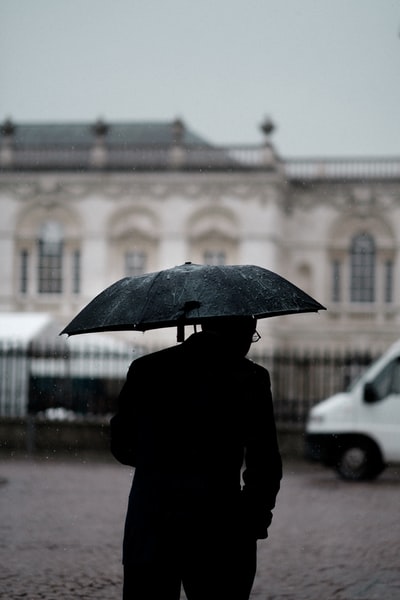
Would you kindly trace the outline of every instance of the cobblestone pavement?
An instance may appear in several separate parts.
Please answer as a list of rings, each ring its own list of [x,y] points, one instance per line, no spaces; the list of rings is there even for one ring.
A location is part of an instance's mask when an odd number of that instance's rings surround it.
[[[132,474],[131,470],[106,457],[46,458],[2,458],[0,465],[0,599],[54,600],[121,600],[122,572],[120,561],[123,523]],[[400,470],[394,467],[385,471],[377,481],[368,483],[347,483],[337,479],[333,473],[320,467],[299,462],[285,463],[284,478],[268,540],[259,543],[259,568],[252,595],[253,600],[398,600],[400,596],[400,522],[399,518],[400,494]]]

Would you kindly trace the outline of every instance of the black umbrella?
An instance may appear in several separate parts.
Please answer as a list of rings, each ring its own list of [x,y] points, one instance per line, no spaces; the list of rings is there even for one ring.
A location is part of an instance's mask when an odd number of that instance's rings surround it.
[[[288,314],[314,312],[326,309],[321,304],[286,279],[273,272],[258,266],[250,265],[241,265],[219,266],[193,264],[189,262],[176,267],[138,276],[124,278],[116,282],[96,296],[65,328],[61,333],[71,335],[103,331],[134,330],[143,331],[174,326],[178,326],[178,341],[183,340],[183,329],[185,325],[200,323],[210,318],[239,317],[253,316],[257,319]]]

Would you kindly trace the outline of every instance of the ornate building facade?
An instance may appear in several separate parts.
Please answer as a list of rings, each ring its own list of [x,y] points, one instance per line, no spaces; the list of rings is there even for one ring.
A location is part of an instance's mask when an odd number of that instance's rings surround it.
[[[271,141],[272,123],[264,123],[265,143],[251,147],[215,147],[191,131],[179,119],[169,123],[142,123],[18,124],[8,120],[1,126],[0,141],[0,271],[1,277],[0,312],[47,312],[66,324],[93,296],[120,277],[171,267],[186,262],[220,264],[257,264],[283,275],[316,298],[328,309],[316,315],[296,315],[263,320],[258,324],[263,339],[258,343],[281,348],[334,348],[347,349],[384,348],[400,335],[400,157],[381,159],[285,159],[278,155]],[[171,331],[129,334],[129,339],[151,344],[171,342]]]

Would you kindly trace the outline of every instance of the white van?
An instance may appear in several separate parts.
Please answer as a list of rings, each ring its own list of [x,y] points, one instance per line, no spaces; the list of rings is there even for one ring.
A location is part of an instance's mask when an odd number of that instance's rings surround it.
[[[389,463],[400,463],[400,340],[394,344],[355,381],[346,392],[337,394],[314,406],[309,413],[306,428],[306,457],[311,460],[315,460],[335,469],[342,478],[353,480],[375,479]]]

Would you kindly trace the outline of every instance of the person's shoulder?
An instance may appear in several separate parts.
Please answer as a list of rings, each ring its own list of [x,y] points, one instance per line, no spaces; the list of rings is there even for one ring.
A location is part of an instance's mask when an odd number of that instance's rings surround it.
[[[269,378],[269,373],[267,369],[263,366],[258,363],[255,362],[251,359],[247,357],[243,359],[243,367],[250,373],[260,376],[268,376]]]
[[[133,360],[131,364],[131,369],[146,368],[157,363],[163,363],[167,361],[177,353],[180,346],[172,346],[142,355]]]
[[[248,357],[245,357],[243,360],[247,367],[248,368],[258,370],[267,370],[263,366],[256,362],[252,359]]]

